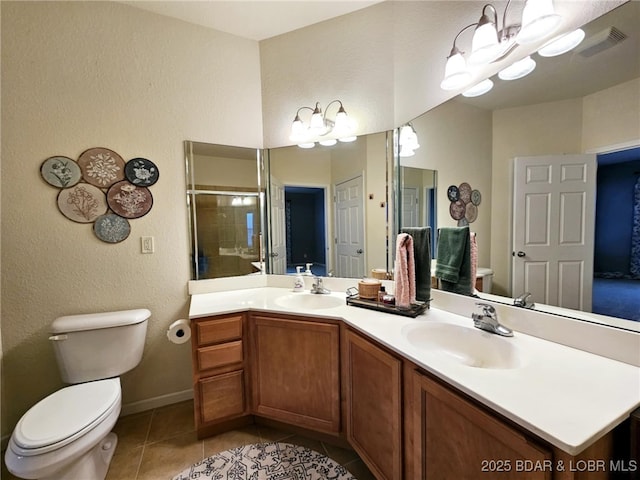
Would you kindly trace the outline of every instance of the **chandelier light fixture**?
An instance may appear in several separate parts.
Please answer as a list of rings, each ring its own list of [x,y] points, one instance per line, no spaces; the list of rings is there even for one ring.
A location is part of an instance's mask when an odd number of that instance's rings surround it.
[[[409,157],[414,155],[416,150],[420,147],[418,140],[417,134],[411,123],[403,125],[400,129],[399,136],[399,144],[400,148],[399,155],[401,157]]]
[[[526,0],[520,23],[507,23],[507,16],[512,0],[508,0],[502,16],[502,24],[499,23],[497,9],[491,4],[484,5],[478,22],[466,26],[455,36],[452,49],[447,59],[444,77],[441,83],[441,88],[445,90],[455,90],[469,85],[474,78],[473,69],[485,66],[491,63],[505,59],[513,52],[518,45],[524,45],[537,42],[547,37],[557,30],[562,20],[561,16],[555,12],[552,0]],[[471,51],[466,60],[457,44],[458,39],[462,33],[475,26],[471,44]],[[512,79],[519,78],[531,72],[535,67],[535,61],[528,56],[525,62],[517,67],[518,78],[515,73],[509,71],[504,75]],[[481,88],[472,87],[470,96],[479,95],[478,91],[489,88],[484,93],[492,88],[489,84],[484,83]]]
[[[300,148],[313,148],[318,143],[324,146],[330,146],[335,145],[337,141],[344,142],[351,142],[356,140],[355,131],[355,122],[347,114],[340,100],[333,100],[328,104],[323,113],[319,102],[316,102],[315,107],[311,107],[303,106],[298,109],[291,127],[291,131],[290,140],[297,144]],[[335,104],[339,106],[336,114],[333,120],[327,117],[327,113],[330,107]],[[311,115],[308,122],[304,122],[301,117],[301,112],[310,111]]]

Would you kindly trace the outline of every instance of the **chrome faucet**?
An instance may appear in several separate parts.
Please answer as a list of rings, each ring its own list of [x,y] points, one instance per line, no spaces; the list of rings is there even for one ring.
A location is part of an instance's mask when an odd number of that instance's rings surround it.
[[[532,302],[528,302],[527,300],[531,297],[531,293],[530,292],[526,292],[515,298],[513,302],[514,306],[522,307],[523,308],[531,309],[536,305]]]
[[[330,290],[325,287],[324,286],[322,277],[314,275],[314,281],[311,288],[310,293],[315,294],[330,294],[331,292]]]
[[[473,313],[472,317],[475,327],[499,335],[509,337],[513,336],[513,331],[510,329],[500,324],[497,317],[497,312],[493,306],[485,303],[478,302],[476,305],[482,308],[482,314]]]

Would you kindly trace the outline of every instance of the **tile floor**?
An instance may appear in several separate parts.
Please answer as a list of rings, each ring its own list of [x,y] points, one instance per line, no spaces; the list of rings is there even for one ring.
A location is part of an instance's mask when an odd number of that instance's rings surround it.
[[[253,425],[201,440],[197,439],[194,427],[193,414],[193,401],[187,401],[120,418],[114,429],[118,437],[118,445],[107,476],[107,480],[151,480],[170,479],[192,464],[223,450],[251,443],[274,441],[283,441],[308,447],[325,454],[348,469],[359,480],[374,480],[374,477],[354,452],[285,431],[257,425]],[[0,479],[11,480],[16,478],[7,472],[3,461]]]

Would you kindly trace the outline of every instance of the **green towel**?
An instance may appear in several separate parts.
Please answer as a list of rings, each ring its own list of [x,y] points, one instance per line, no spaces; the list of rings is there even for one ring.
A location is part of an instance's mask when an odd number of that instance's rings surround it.
[[[446,227],[440,228],[438,232],[437,255],[437,260],[435,276],[441,280],[441,288],[443,290],[466,295],[472,295],[471,284],[470,234],[468,226],[464,227]]]

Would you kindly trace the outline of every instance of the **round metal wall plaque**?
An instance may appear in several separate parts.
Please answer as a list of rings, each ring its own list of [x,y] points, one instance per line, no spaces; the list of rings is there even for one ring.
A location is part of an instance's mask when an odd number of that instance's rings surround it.
[[[121,156],[110,149],[97,147],[89,149],[82,153],[77,161],[82,171],[83,178],[86,182],[91,184],[100,188],[108,188],[117,182],[125,179],[124,169],[125,163]]]
[[[140,187],[132,184],[125,180],[115,184],[108,189],[107,196],[107,201],[109,206],[113,212],[122,217],[130,219],[140,218],[145,215],[151,210],[153,203],[153,198],[150,190],[145,187]]]
[[[69,188],[79,183],[82,177],[82,173],[78,164],[73,160],[64,156],[53,156],[45,160],[41,166],[41,176],[46,182],[55,187],[62,188]]]
[[[78,223],[90,223],[94,221],[101,215],[105,214],[108,210],[107,203],[104,192],[98,188],[92,185],[84,183],[80,183],[72,187],[61,190],[58,195],[57,201],[59,209],[64,216]]]
[[[159,177],[159,171],[156,165],[150,160],[143,158],[135,158],[128,161],[125,166],[125,176],[128,181],[134,185],[148,187],[156,183]]]
[[[94,234],[101,240],[108,243],[119,243],[126,239],[130,235],[131,228],[128,220],[117,215],[113,214],[106,214],[97,218],[94,224]]]

